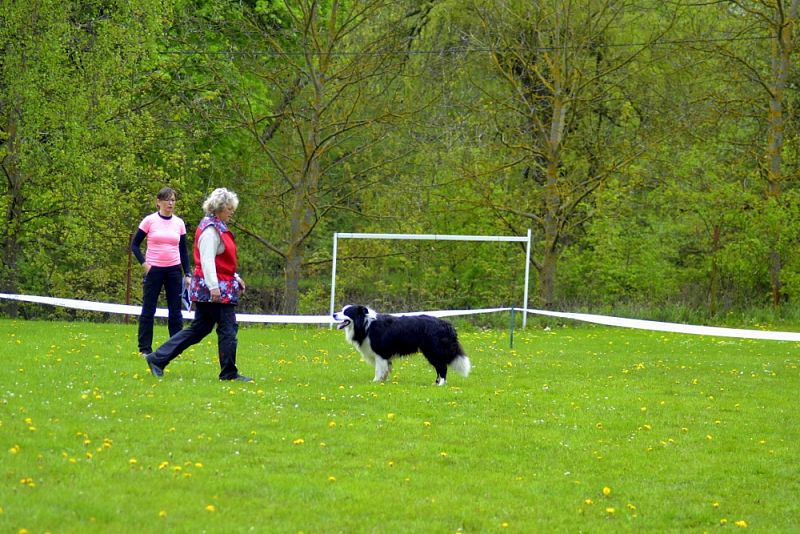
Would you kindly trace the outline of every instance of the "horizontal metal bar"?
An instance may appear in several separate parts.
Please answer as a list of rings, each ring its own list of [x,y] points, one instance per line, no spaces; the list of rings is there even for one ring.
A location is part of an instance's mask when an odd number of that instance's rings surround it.
[[[526,236],[489,236],[467,235],[426,234],[395,234],[373,233],[336,233],[334,237],[341,238],[366,239],[382,239],[405,240],[437,240],[460,241],[479,241],[502,242],[528,242],[529,238]]]

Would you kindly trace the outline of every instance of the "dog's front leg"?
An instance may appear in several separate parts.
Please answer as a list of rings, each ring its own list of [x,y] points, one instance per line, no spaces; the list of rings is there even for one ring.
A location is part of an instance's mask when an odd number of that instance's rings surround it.
[[[375,357],[375,373],[374,382],[381,382],[385,381],[388,377],[391,369],[391,362],[380,357]]]

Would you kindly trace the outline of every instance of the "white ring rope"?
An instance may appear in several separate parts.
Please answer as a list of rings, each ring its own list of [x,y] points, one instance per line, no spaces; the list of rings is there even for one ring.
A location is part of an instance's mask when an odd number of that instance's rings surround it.
[[[770,331],[692,325],[579,313],[571,313],[534,309],[514,309],[515,311],[611,326],[675,333],[753,339],[800,342],[800,333],[794,332]],[[82,310],[117,314],[140,315],[141,306],[112,304],[80,300],[26,295],[16,295],[0,293],[0,299],[36,303]],[[237,314],[237,321],[256,323],[299,324],[321,324],[330,325],[335,321],[328,315],[279,315]],[[424,314],[439,317],[448,317],[511,311],[511,307],[465,310],[450,310],[398,313],[392,315],[419,315]],[[168,317],[168,311],[163,308],[157,308],[155,317]],[[194,318],[194,312],[183,310],[183,318],[190,320]]]

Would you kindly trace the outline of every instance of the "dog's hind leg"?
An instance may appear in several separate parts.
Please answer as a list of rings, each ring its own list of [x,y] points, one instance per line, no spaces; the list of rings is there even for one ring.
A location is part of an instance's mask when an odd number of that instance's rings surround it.
[[[441,357],[429,347],[423,347],[421,351],[431,366],[433,366],[437,373],[437,377],[435,383],[438,386],[442,386],[446,384],[446,379],[448,368],[447,364],[443,363]]]
[[[447,365],[442,367],[436,367],[437,375],[435,383],[438,386],[442,386],[446,385]]]

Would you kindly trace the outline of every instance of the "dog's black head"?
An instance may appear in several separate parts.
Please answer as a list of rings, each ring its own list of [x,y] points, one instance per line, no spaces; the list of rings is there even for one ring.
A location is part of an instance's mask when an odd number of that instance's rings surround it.
[[[374,310],[362,305],[347,305],[339,312],[334,313],[333,318],[338,322],[337,329],[344,329],[348,340],[360,342],[366,337],[366,332],[371,322],[377,318],[377,314]]]

